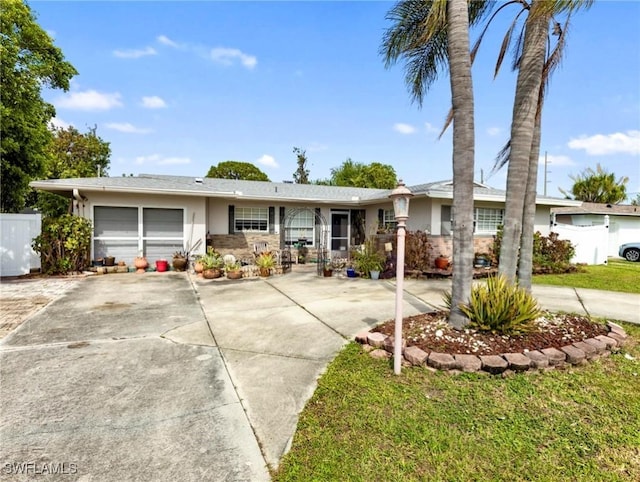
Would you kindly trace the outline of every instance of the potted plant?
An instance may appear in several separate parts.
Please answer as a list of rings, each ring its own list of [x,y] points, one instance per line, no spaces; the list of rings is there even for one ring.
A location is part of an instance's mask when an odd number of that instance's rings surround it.
[[[224,264],[222,257],[213,248],[209,247],[206,254],[202,256],[201,260],[203,267],[203,277],[206,279],[210,279],[219,278],[222,274],[222,268]]]
[[[355,251],[354,256],[354,267],[365,277],[369,277],[372,279],[378,279],[380,272],[384,267],[385,257],[376,250],[373,240],[367,240],[361,249]]]
[[[434,261],[435,267],[438,269],[444,270],[448,268],[450,263],[449,264],[449,259],[443,255],[439,255]]]
[[[134,265],[136,268],[136,273],[140,274],[145,272],[149,265],[148,262],[145,257],[141,254],[134,259]]]
[[[187,255],[184,251],[175,251],[173,255],[172,265],[175,271],[185,271],[187,264],[188,260]]]
[[[155,265],[156,263],[156,271],[159,272],[164,272],[168,271],[168,261],[165,259],[158,259],[160,260],[156,260]]]
[[[260,272],[260,276],[265,277],[269,277],[271,270],[275,265],[275,261],[273,256],[271,252],[266,251],[261,253],[256,259],[256,264],[259,268]]]
[[[234,262],[229,262],[225,263],[224,269],[227,279],[238,279],[242,278],[241,264],[237,261],[232,261]]]
[[[198,277],[202,277],[202,275],[204,268],[201,260],[203,256],[198,254],[195,258],[194,263],[194,270],[196,274]]]
[[[474,257],[474,267],[477,268],[481,268],[490,267],[491,264],[489,255],[488,255],[484,253],[476,253]]]

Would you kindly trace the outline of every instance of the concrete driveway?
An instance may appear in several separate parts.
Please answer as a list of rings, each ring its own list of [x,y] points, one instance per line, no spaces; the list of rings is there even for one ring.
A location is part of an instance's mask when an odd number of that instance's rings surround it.
[[[171,274],[115,275],[89,278],[24,323],[0,343],[0,472],[13,480],[27,480],[52,470],[71,472],[71,480],[179,480],[183,481],[226,480],[233,481],[268,480],[269,476],[257,442],[187,275]]]
[[[300,412],[316,388],[316,381],[341,348],[359,332],[395,316],[395,282],[315,276],[315,267],[296,266],[293,273],[268,279],[238,280],[202,280],[183,273],[159,273],[111,275],[86,279],[10,334],[0,345],[0,470],[6,470],[6,465],[33,462],[38,469],[45,464],[75,463],[78,480],[268,480],[266,464],[276,467],[292,440]],[[536,286],[533,291],[543,307],[639,322],[640,295]],[[442,292],[451,288],[449,281],[406,280],[403,307],[404,316],[429,311],[442,303]]]

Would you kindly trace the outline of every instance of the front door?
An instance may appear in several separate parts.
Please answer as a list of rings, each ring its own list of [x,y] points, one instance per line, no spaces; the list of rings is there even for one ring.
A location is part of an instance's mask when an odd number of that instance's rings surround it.
[[[349,241],[349,211],[333,211],[331,214],[331,247],[332,255],[343,257],[348,257]]]

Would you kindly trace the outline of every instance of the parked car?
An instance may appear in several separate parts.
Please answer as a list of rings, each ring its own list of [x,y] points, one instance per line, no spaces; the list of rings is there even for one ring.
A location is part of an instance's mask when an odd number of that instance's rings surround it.
[[[619,248],[619,255],[629,261],[638,262],[640,261],[640,242],[634,242],[622,244]]]

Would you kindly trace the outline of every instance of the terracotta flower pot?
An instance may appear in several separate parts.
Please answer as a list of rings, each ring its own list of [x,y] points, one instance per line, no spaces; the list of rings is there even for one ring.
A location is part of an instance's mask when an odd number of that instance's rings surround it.
[[[143,257],[136,257],[134,260],[134,266],[137,268],[136,273],[144,273],[146,269],[148,266],[148,261]]]
[[[449,260],[445,257],[441,256],[437,258],[436,258],[434,262],[437,269],[441,269],[444,270],[448,268],[449,266]]]
[[[232,270],[234,271],[230,271],[226,272],[226,277],[229,279],[241,279],[242,277],[242,271],[240,270]]]
[[[207,269],[203,270],[203,277],[206,279],[215,279],[221,277],[222,273],[220,269],[216,268],[212,268],[214,269]]]
[[[196,274],[200,277],[202,277],[202,274],[204,269],[203,265],[200,261],[196,261],[194,264],[194,270]]]

